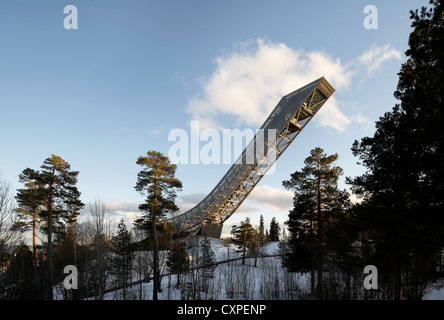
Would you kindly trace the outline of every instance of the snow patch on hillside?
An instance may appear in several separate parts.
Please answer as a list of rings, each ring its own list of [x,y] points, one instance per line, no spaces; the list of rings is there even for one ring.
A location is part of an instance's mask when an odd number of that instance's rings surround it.
[[[186,275],[181,277],[181,286],[177,289],[177,274],[166,275],[161,278],[161,284],[162,292],[158,293],[158,300],[210,299],[221,300],[233,300],[296,299],[306,296],[309,291],[309,274],[302,274],[290,273],[281,267],[281,261],[279,257],[263,257],[269,255],[276,255],[279,243],[275,242],[266,244],[257,259],[251,258],[246,259],[245,265],[242,264],[242,255],[235,244],[219,239],[208,238],[215,253],[217,266],[215,268],[213,278],[208,279],[206,292],[197,292],[192,288],[193,284],[202,280],[199,271],[190,272]],[[126,295],[127,299],[139,299],[148,300],[152,299],[153,281],[145,283],[133,285],[127,291]],[[106,300],[122,299],[122,290],[117,290],[104,295]],[[187,245],[191,246],[196,244],[196,240],[202,241],[203,237],[188,238]],[[285,279],[288,284],[299,283],[291,288],[282,284]],[[193,249],[188,247],[188,253]],[[165,268],[164,273],[169,272]]]
[[[213,299],[218,300],[265,300],[310,299],[310,273],[289,272],[282,266],[280,257],[277,256],[279,243],[273,242],[266,244],[257,258],[249,258],[242,264],[242,255],[236,245],[222,239],[208,238],[215,253],[216,263],[213,278],[204,279],[201,272],[196,270],[180,277],[181,286],[177,288],[177,275],[168,273],[166,262],[167,252],[160,252],[161,276],[161,285],[162,291],[158,293],[159,300]],[[132,285],[126,291],[126,300],[152,300],[153,281]],[[424,300],[444,300],[444,278],[430,285],[425,290]],[[196,249],[197,241],[201,242],[204,237],[192,237],[187,239],[187,250],[190,254]],[[104,300],[121,300],[124,292],[120,289],[105,294]],[[134,272],[132,281],[135,282],[139,280],[138,275]],[[195,290],[204,283],[206,290]],[[137,259],[135,259],[135,271],[137,268]]]

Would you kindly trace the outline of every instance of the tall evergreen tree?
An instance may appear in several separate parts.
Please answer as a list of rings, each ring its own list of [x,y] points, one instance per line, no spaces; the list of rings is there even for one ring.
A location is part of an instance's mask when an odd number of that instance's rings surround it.
[[[363,230],[370,231],[370,236],[374,239],[379,264],[390,277],[386,281],[393,285],[392,298],[403,299],[402,293],[408,291],[412,298],[420,299],[422,283],[433,275],[436,262],[435,257],[444,244],[444,219],[442,213],[444,209],[444,134],[442,128],[444,121],[444,111],[442,99],[444,95],[444,54],[441,46],[444,41],[444,4],[438,0],[432,0],[430,9],[424,8],[411,12],[413,30],[409,38],[409,48],[406,52],[408,59],[401,67],[397,89],[393,95],[401,102],[379,119],[373,137],[366,137],[354,143],[352,149],[355,156],[359,157],[368,172],[347,181],[351,184],[353,192],[362,197],[363,201],[356,211],[359,222]],[[411,286],[405,288],[402,278],[410,278]]]
[[[53,240],[54,235],[66,233],[66,227],[75,221],[79,211],[84,205],[80,200],[80,193],[76,187],[79,171],[70,171],[70,164],[57,155],[53,155],[45,160],[39,172],[28,168],[24,170],[20,176],[21,182],[25,183],[25,189],[20,189],[17,196],[19,208],[24,226],[31,224],[33,228],[37,221],[36,213],[43,222],[43,230],[47,235],[47,299],[53,300]],[[33,255],[35,257],[35,248]]]
[[[314,214],[315,214],[313,199],[306,194],[295,194],[293,208],[289,213],[288,220],[286,223],[289,233],[289,239],[288,243],[289,249],[283,259],[283,264],[289,271],[296,272],[306,272],[310,271],[311,277],[311,292],[313,296],[315,292],[315,255],[316,249],[315,224]]]
[[[279,240],[280,227],[278,222],[277,222],[275,217],[273,217],[270,223],[270,228],[269,241],[274,242],[278,242]]]
[[[260,219],[258,233],[258,237],[259,245],[262,246],[265,244],[265,232],[264,219],[262,214],[260,217]]]
[[[171,272],[175,272],[177,275],[177,289],[180,285],[180,276],[184,273],[188,271],[190,266],[189,256],[185,248],[185,244],[176,242],[172,244],[172,249],[168,251],[167,262],[166,262],[168,267]]]
[[[316,147],[304,161],[305,165],[301,171],[297,171],[292,174],[290,180],[283,181],[284,188],[294,191],[294,209],[290,211],[289,220],[287,223],[290,234],[289,244],[292,250],[290,261],[300,261],[300,266],[293,266],[297,269],[305,269],[309,266],[301,259],[310,258],[305,260],[311,264],[312,280],[312,295],[314,287],[314,279],[313,262],[316,261],[317,269],[317,298],[324,298],[323,291],[323,252],[325,244],[325,229],[328,225],[333,211],[337,208],[343,206],[338,201],[340,192],[337,186],[338,180],[343,171],[339,166],[334,166],[334,162],[339,158],[337,154],[327,156],[322,148]]]
[[[76,187],[79,171],[70,171],[70,164],[60,157],[53,154],[50,158],[45,159],[37,178],[43,196],[44,206],[41,214],[46,223],[46,231],[48,238],[47,246],[48,274],[48,299],[52,300],[53,273],[52,246],[53,232],[59,232],[63,230],[67,224],[72,223],[76,218],[80,210],[84,205],[80,200],[80,193]]]
[[[216,260],[215,250],[211,247],[211,241],[206,238],[204,238],[201,242],[201,258],[202,262],[201,264],[204,270],[205,269],[206,269],[213,272],[215,264]]]
[[[137,226],[146,230],[151,234],[154,244],[153,253],[153,271],[154,275],[153,296],[153,300],[157,300],[157,293],[159,289],[159,270],[158,259],[159,241],[157,233],[157,227],[160,223],[160,220],[169,212],[174,212],[179,209],[175,203],[176,192],[182,188],[182,184],[180,180],[175,177],[176,165],[172,164],[168,157],[157,151],[148,151],[147,156],[139,157],[136,163],[144,168],[138,174],[135,189],[140,193],[145,196],[145,203],[142,207],[145,212],[143,219],[135,222]]]
[[[256,235],[256,230],[252,226],[248,217],[244,220],[246,221],[241,221],[240,226],[234,225],[232,227],[232,233],[235,240],[238,244],[238,252],[242,252],[242,264],[245,265],[245,260],[247,251],[254,248]]]
[[[201,242],[200,251],[201,267],[200,271],[202,282],[202,291],[206,292],[208,288],[210,279],[214,277],[214,273],[216,265],[215,266],[216,260],[215,250],[211,246],[211,242],[205,237]]]
[[[17,190],[16,198],[18,206],[17,210],[19,214],[19,220],[14,227],[24,232],[30,229],[32,230],[33,259],[33,263],[36,268],[37,261],[37,251],[36,247],[37,230],[41,222],[40,214],[43,204],[42,190],[39,186],[38,181],[38,177],[39,173],[27,167],[19,176],[19,181],[24,184],[25,188]]]
[[[126,295],[127,287],[131,280],[132,270],[132,264],[134,257],[134,253],[132,249],[130,232],[128,231],[123,219],[123,217],[117,226],[118,230],[116,235],[112,237],[112,252],[113,254],[111,260],[111,273],[116,277],[118,285],[122,287],[123,296],[123,300],[126,300]]]

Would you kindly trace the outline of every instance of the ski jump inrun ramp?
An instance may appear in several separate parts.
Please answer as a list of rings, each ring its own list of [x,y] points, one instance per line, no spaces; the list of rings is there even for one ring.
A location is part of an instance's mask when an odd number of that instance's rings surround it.
[[[176,227],[179,234],[185,234],[194,233],[200,231],[204,235],[216,238],[220,238],[223,224],[239,207],[269,169],[277,160],[324,104],[335,90],[324,77],[322,77],[283,97],[268,117],[259,131],[265,136],[258,137],[257,133],[253,139],[215,187],[201,202],[191,209],[175,217],[169,219]],[[262,140],[264,144],[260,153],[255,150],[256,140]],[[269,135],[274,139],[268,139]]]

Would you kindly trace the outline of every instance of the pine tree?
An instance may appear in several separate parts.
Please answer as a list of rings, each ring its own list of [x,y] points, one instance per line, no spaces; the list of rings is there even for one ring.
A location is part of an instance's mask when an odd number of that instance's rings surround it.
[[[279,236],[280,230],[279,223],[277,222],[275,217],[273,217],[270,223],[270,228],[269,241],[274,242],[278,242],[279,240]]]
[[[294,207],[289,213],[288,220],[286,223],[290,235],[289,239],[289,243],[291,250],[291,254],[285,257],[285,266],[292,271],[306,272],[306,271],[314,269],[314,253],[316,249],[314,223],[315,223],[313,205],[312,199],[306,195],[302,194],[294,197]]]
[[[200,272],[202,281],[202,291],[207,292],[208,287],[210,279],[214,277],[214,274],[216,258],[215,252],[211,246],[211,242],[206,237],[201,241],[200,252],[200,256],[202,261],[201,266]]]
[[[38,214],[40,220],[44,222],[42,229],[46,233],[48,238],[47,243],[47,299],[53,300],[53,237],[64,233],[67,226],[75,221],[79,211],[84,205],[80,200],[80,193],[76,186],[79,172],[75,171],[70,171],[70,164],[58,156],[54,155],[46,159],[41,167],[41,171],[35,171],[28,168],[24,170],[20,176],[21,182],[25,183],[25,189],[19,190],[17,198],[22,219],[24,219],[22,226],[33,224],[33,229],[38,220],[36,215]],[[26,222],[27,217],[30,217],[31,221]],[[36,254],[34,249],[33,255],[35,259]]]
[[[204,269],[213,270],[215,265],[216,259],[215,251],[214,250],[211,246],[211,241],[206,238],[204,238],[201,242],[201,251],[202,265]]]
[[[282,236],[279,242],[277,252],[274,253],[278,254],[281,259],[282,265],[282,267],[286,267],[286,258],[288,254],[289,249],[287,232],[285,228],[283,228],[282,232]]]
[[[160,279],[158,258],[159,242],[157,231],[157,226],[160,225],[160,220],[165,217],[165,213],[178,211],[178,206],[175,204],[176,192],[182,188],[182,183],[175,177],[176,165],[172,164],[169,159],[161,153],[156,151],[148,151],[146,156],[138,158],[137,164],[144,168],[138,174],[135,189],[144,196],[146,196],[145,203],[142,207],[145,212],[144,218],[135,222],[136,226],[145,229],[151,236],[154,244],[153,253],[153,271],[154,275],[153,296],[153,300],[157,300],[157,293],[159,289],[159,283]]]
[[[289,271],[304,272],[310,271],[311,277],[311,294],[314,295],[315,291],[315,259],[316,245],[314,209],[314,204],[311,197],[306,194],[295,194],[293,208],[289,213],[287,224],[289,233],[289,250],[283,259],[283,264]]]
[[[18,229],[24,233],[30,229],[32,230],[32,241],[33,263],[35,268],[37,265],[37,255],[36,246],[37,230],[41,222],[41,218],[40,215],[44,201],[42,195],[42,190],[39,186],[38,181],[39,173],[27,167],[19,176],[19,181],[24,184],[25,188],[17,190],[16,198],[18,205],[16,209],[19,215],[19,221],[15,224],[14,228]]]
[[[297,171],[292,174],[290,180],[283,181],[284,188],[294,191],[294,208],[290,211],[289,220],[287,223],[290,234],[289,244],[291,249],[290,257],[287,257],[287,264],[292,269],[311,269],[311,280],[312,294],[314,294],[314,266],[316,263],[317,269],[317,297],[321,299],[324,298],[323,291],[323,252],[326,239],[324,230],[329,224],[333,211],[341,208],[343,204],[339,201],[342,197],[337,185],[338,180],[343,171],[339,166],[333,166],[334,162],[338,159],[338,154],[327,156],[322,148],[316,147],[304,161],[305,165],[301,171]]]
[[[232,226],[232,233],[234,238],[238,244],[238,252],[242,252],[242,264],[245,265],[245,261],[246,255],[247,250],[250,251],[254,248],[254,244],[256,236],[256,231],[252,226],[248,217],[247,217],[245,221],[241,221],[240,227],[236,225]]]
[[[172,246],[172,249],[168,251],[168,255],[166,263],[170,271],[177,274],[177,289],[180,285],[180,275],[188,271],[190,266],[189,256],[187,252],[183,243],[179,243],[175,242]]]
[[[265,240],[265,234],[264,219],[262,214],[260,217],[260,219],[258,233],[258,237],[259,245],[262,246],[264,245],[266,241]]]
[[[444,39],[444,4],[438,0],[431,0],[432,8],[411,11],[412,27],[414,28],[409,38],[409,48],[406,52],[408,59],[401,67],[397,89],[394,94],[399,101],[390,112],[386,112],[376,123],[376,130],[373,137],[366,137],[354,143],[352,148],[353,154],[359,158],[368,171],[362,175],[346,181],[351,184],[354,193],[361,197],[363,201],[355,210],[362,231],[369,232],[375,245],[379,266],[388,277],[387,284],[393,287],[392,294],[393,299],[402,299],[403,292],[409,289],[411,298],[421,299],[421,287],[435,275],[435,256],[440,252],[444,242],[443,196],[444,192],[444,136],[442,128],[444,121],[444,112],[442,100],[444,93],[444,57],[442,46]],[[402,283],[406,277],[411,283],[410,289]]]
[[[132,276],[132,262],[134,258],[134,253],[131,244],[131,236],[122,218],[117,226],[118,230],[116,235],[112,237],[112,250],[111,250],[113,254],[111,260],[111,274],[113,274],[117,280],[117,284],[122,287],[123,296],[123,300],[126,300],[126,292],[128,284],[131,282]]]
[[[257,231],[257,235],[255,243],[254,253],[255,259],[255,268],[257,265],[257,258],[259,255],[263,255],[263,249],[267,241],[265,232],[265,228],[263,215],[260,216],[259,226]]]

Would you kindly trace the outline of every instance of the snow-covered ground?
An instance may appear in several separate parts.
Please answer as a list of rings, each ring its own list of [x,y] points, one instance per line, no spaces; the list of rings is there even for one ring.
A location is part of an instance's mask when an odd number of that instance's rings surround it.
[[[423,300],[444,300],[444,279],[441,279],[435,283],[430,284],[426,289],[426,292],[424,296],[423,295]]]
[[[192,284],[198,282],[204,282],[200,274],[196,271],[181,277],[181,285],[179,289],[176,288],[177,280],[177,275],[166,275],[162,277],[161,282],[162,292],[158,293],[158,300],[179,300],[197,298],[208,300],[223,300],[232,299],[236,300],[289,299],[297,299],[308,294],[310,277],[306,274],[289,273],[282,267],[280,257],[262,257],[276,254],[278,249],[278,242],[270,243],[263,247],[263,251],[256,261],[256,268],[254,258],[247,258],[245,265],[242,265],[242,254],[236,252],[238,248],[233,244],[228,244],[223,240],[210,238],[211,246],[215,253],[216,262],[231,260],[220,264],[215,267],[213,278],[209,279],[206,292],[197,292],[192,290]],[[127,299],[139,299],[148,300],[152,299],[153,282],[134,285],[127,290]],[[108,300],[121,299],[122,295],[122,289],[106,294],[104,298]],[[162,273],[168,273],[168,269],[164,268]],[[188,252],[193,251],[187,248]]]
[[[262,253],[257,259],[247,258],[245,265],[242,266],[241,253],[236,252],[238,248],[233,244],[229,244],[223,240],[208,238],[215,253],[216,262],[229,261],[217,264],[212,278],[205,279],[199,271],[189,272],[180,278],[181,286],[177,288],[177,275],[168,275],[168,269],[165,265],[166,252],[161,252],[161,275],[161,284],[162,292],[158,293],[158,300],[184,300],[188,299],[219,300],[272,300],[305,299],[309,298],[310,286],[310,275],[306,273],[291,273],[281,266],[281,259],[275,255],[278,251],[278,242],[273,242],[264,246]],[[153,282],[151,281],[131,286],[126,291],[126,300],[152,300]],[[430,284],[425,291],[424,300],[444,300],[444,278],[436,283]],[[104,299],[109,300],[122,300],[123,293],[122,289],[105,294]],[[194,245],[203,238],[194,237],[187,240],[187,252],[192,255]],[[203,285],[207,289],[203,291],[192,289]],[[133,281],[139,280],[136,272],[133,276]],[[135,259],[135,270],[137,270],[137,259]],[[196,262],[191,260],[191,268]]]

